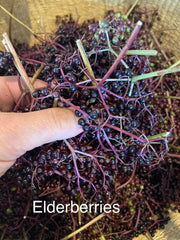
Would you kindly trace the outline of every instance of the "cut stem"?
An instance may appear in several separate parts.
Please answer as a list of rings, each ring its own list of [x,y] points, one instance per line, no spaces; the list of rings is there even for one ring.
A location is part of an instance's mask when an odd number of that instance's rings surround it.
[[[97,222],[96,221],[96,225],[99,231],[101,236],[100,235],[100,240],[106,240]],[[92,218],[90,219],[93,219],[93,215],[89,212],[86,213]]]
[[[142,56],[140,55],[145,56],[156,56],[158,52],[155,50],[128,50],[126,53],[126,55],[139,55]]]
[[[137,160],[135,163],[135,165],[133,171],[131,175],[131,176],[128,181],[118,187],[117,187],[116,191],[122,188],[123,188],[129,184],[132,180],[135,174],[137,164]]]
[[[133,95],[132,94],[133,89],[134,85],[134,83],[132,81],[131,84],[129,92],[129,96]]]
[[[80,228],[76,230],[76,231],[61,239],[62,240],[67,240],[71,238],[81,232],[86,229],[90,226],[95,223],[107,215],[104,213],[103,213],[99,215],[86,224]]]
[[[59,98],[54,98],[53,104],[53,108],[57,107],[58,106],[58,102]]]
[[[169,67],[170,68],[172,68],[180,64],[180,60],[178,60],[178,61]]]
[[[41,65],[34,74],[31,80],[31,84],[33,85],[35,81],[41,72],[44,67],[45,66],[41,64]]]
[[[87,69],[89,74],[94,78],[95,78],[94,74],[89,61],[83,46],[81,41],[79,38],[76,42],[77,45],[83,61],[85,66]],[[92,85],[96,85],[93,81],[92,84]]]
[[[42,64],[34,74],[31,80],[32,86],[40,73],[44,66]],[[22,94],[17,102],[15,107],[14,110],[15,111],[17,111],[17,108],[21,102],[24,96],[28,93],[27,89],[23,90],[22,89]]]
[[[11,34],[12,30],[11,32],[12,28],[12,17],[10,17],[9,22],[9,37],[12,42],[12,36]],[[13,13],[14,5],[15,0],[12,0],[10,12],[12,14]]]
[[[105,75],[102,80],[99,84],[99,86],[103,86],[102,85],[105,81],[113,72],[116,68],[120,62],[122,58],[123,58],[127,51],[129,49],[133,42],[139,32],[142,25],[142,22],[140,21],[138,21],[135,27],[135,28],[132,33],[126,44],[123,48],[121,52],[118,56],[118,57],[114,63]]]
[[[134,50],[128,50],[125,55],[130,55],[145,56],[156,56],[158,52],[156,51],[158,50],[150,50],[142,49],[144,50],[140,49],[136,50],[132,49]],[[108,45],[109,48],[97,51],[100,52],[105,52],[109,51],[117,57],[118,57],[118,55],[111,47],[111,46],[109,47]],[[97,53],[94,51],[92,51],[88,53],[88,56],[92,56],[90,55]],[[126,65],[123,65],[127,68],[129,68],[127,64],[122,60],[120,61],[124,64]],[[172,67],[176,66],[178,65],[177,63],[171,66]]]
[[[172,107],[171,98],[169,98],[167,99],[170,110],[172,111]],[[173,126],[175,126],[175,122],[174,117],[173,115],[170,115]],[[176,128],[173,129],[175,136],[176,137],[177,137],[177,133]],[[169,91],[166,91],[167,97],[171,96],[169,95]],[[167,115],[168,115],[168,112],[166,108],[165,110]]]
[[[81,206],[80,197],[78,197],[78,204],[79,208],[78,215],[78,222],[81,227],[82,224],[81,217],[80,204]]]
[[[14,63],[18,71],[28,88],[31,94],[34,92],[34,88],[30,80],[29,79],[25,70],[21,63],[21,62],[12,44],[6,32],[5,34],[4,32],[3,36],[3,40],[2,41],[7,51],[11,53],[12,54],[14,59]]]
[[[157,139],[161,138],[165,138],[169,136],[170,134],[170,132],[165,132],[163,133],[158,134],[151,136],[147,137],[148,140],[156,139],[159,138]]]
[[[168,144],[169,147],[174,149],[180,151],[180,147],[179,146],[171,145],[173,144]]]
[[[139,0],[136,0],[129,10],[126,15],[128,17],[137,4]]]
[[[160,98],[171,99],[180,100],[180,97],[172,96],[155,96],[156,98]]]
[[[30,28],[17,18],[13,15],[6,9],[1,5],[0,4],[0,8],[7,14],[17,22],[27,29],[29,31],[34,35],[36,35],[36,33]]]
[[[175,67],[173,68],[169,68],[162,70],[157,71],[145,74],[132,77],[132,82],[137,82],[137,81],[149,78],[161,76],[166,74],[178,72],[180,71],[180,67]]]

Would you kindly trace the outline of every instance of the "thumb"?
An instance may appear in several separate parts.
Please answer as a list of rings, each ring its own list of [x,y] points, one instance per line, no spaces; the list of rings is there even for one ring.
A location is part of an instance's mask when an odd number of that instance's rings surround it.
[[[53,141],[65,139],[76,136],[83,131],[81,127],[78,126],[78,120],[74,113],[73,109],[54,108],[33,112],[23,113],[8,113],[0,112],[0,133],[1,131],[0,140],[0,162],[5,161],[9,161],[14,162],[18,157],[22,155],[27,151],[39,146]],[[13,164],[9,164],[8,166]]]

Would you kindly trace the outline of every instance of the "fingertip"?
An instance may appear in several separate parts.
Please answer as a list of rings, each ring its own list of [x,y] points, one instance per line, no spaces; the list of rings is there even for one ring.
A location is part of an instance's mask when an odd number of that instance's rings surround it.
[[[13,160],[8,161],[4,161],[0,160],[0,177],[4,175],[9,168],[13,165],[15,161]]]
[[[27,151],[47,143],[53,142],[58,140],[62,140],[74,137],[83,132],[82,127],[78,125],[78,119],[75,115],[72,109],[49,108],[44,110],[24,113],[2,113],[1,118],[2,126],[6,125],[6,129],[4,131],[4,142],[9,142],[8,146],[5,146],[9,156],[5,156],[4,152],[4,158],[9,159],[15,159],[23,154]]]

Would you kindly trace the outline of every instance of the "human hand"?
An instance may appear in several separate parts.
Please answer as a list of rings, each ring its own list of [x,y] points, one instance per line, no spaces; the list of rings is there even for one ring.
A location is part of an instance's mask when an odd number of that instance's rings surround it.
[[[26,152],[34,148],[53,141],[65,139],[76,136],[83,131],[81,127],[78,126],[77,119],[72,109],[58,108],[52,108],[39,111],[25,113],[21,113],[7,112],[12,110],[14,105],[17,101],[20,96],[21,92],[18,85],[17,77],[13,76],[6,77],[0,77],[0,145],[0,177],[15,163],[16,159],[22,155]],[[37,80],[34,85],[35,89],[45,87],[45,82]]]

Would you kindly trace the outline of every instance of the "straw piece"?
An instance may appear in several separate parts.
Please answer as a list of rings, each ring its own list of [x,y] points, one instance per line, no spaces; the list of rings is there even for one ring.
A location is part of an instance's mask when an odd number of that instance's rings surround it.
[[[132,77],[132,82],[136,82],[136,81],[145,79],[153,77],[157,77],[163,75],[171,73],[179,72],[180,71],[180,67],[172,67],[174,68],[169,68],[153,72],[145,74]]]
[[[36,33],[30,28],[18,19],[14,16],[7,10],[1,5],[0,4],[0,9],[1,9],[6,13],[12,18],[24,27],[28,30],[34,35],[36,35]]]
[[[81,41],[79,38],[76,42],[77,45],[82,58],[85,66],[87,69],[90,75],[94,77],[92,78],[95,78],[94,75],[93,71],[90,64],[87,56]]]
[[[126,15],[127,18],[133,10],[137,4],[139,0],[136,0],[132,6],[129,10]]]
[[[145,56],[156,56],[158,52],[155,50],[128,50],[126,53],[126,55],[139,55],[142,56],[140,55]]]
[[[80,228],[76,230],[76,231],[61,239],[62,240],[67,240],[71,238],[84,230],[90,226],[98,221],[105,216],[107,215],[104,213],[103,213],[99,215],[86,224]]]
[[[4,33],[3,35],[3,39],[2,41],[7,51],[11,53],[12,54],[14,59],[14,63],[17,69],[21,76],[28,88],[31,94],[34,92],[34,88],[31,82],[28,77],[26,72],[13,46],[7,34],[8,33]]]

